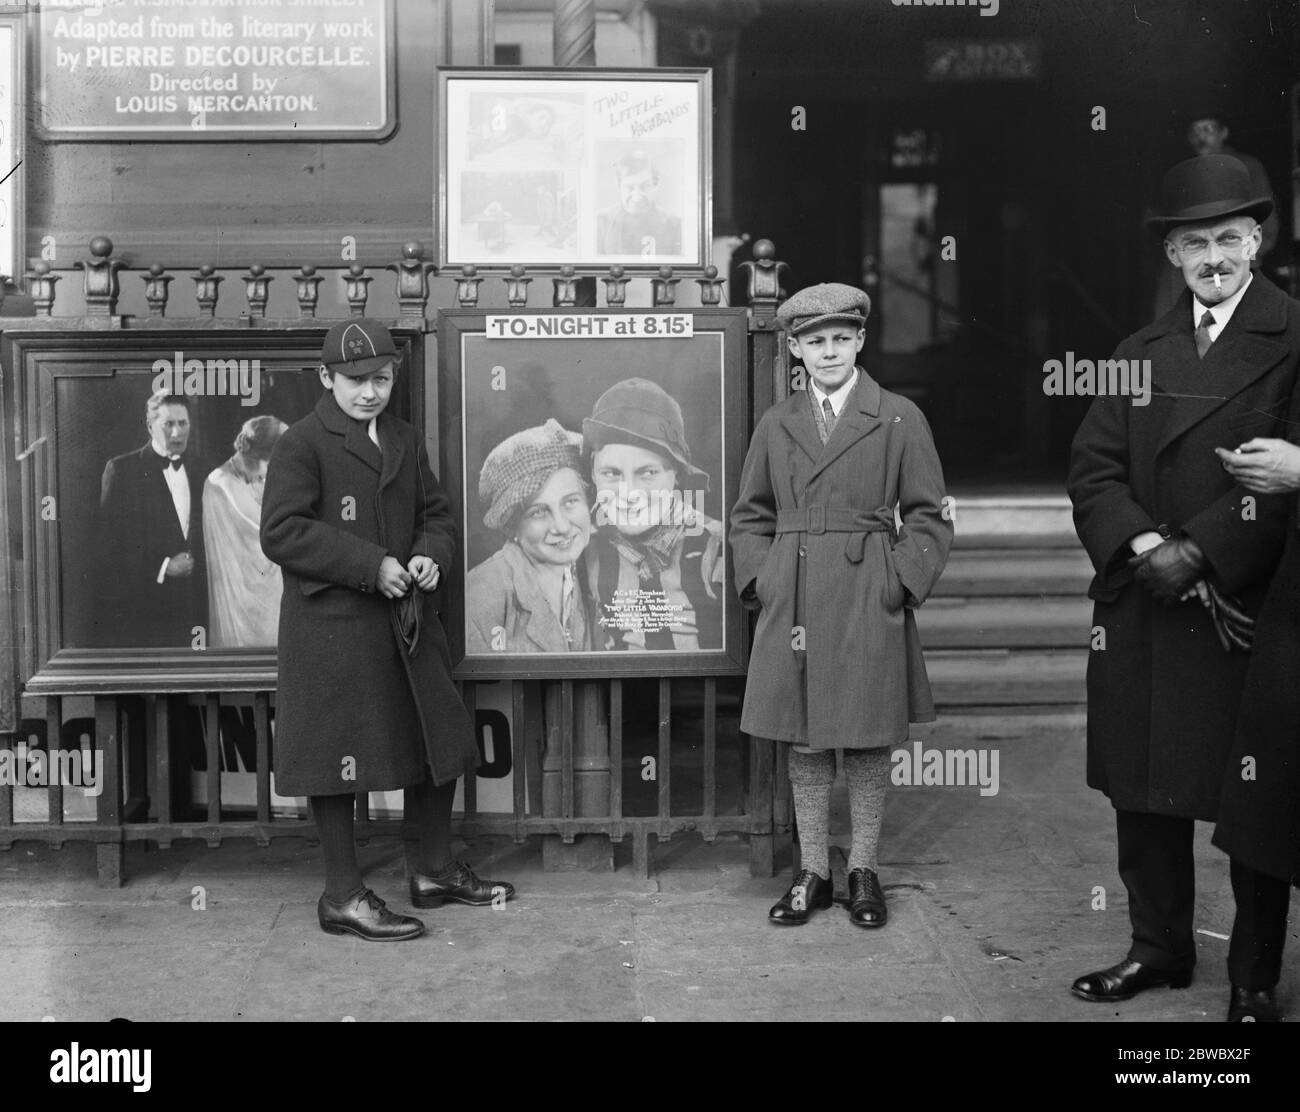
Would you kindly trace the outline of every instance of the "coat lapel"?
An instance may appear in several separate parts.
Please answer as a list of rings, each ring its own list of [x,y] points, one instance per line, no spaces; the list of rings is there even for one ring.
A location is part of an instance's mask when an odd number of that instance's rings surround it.
[[[1231,319],[1202,359],[1196,355],[1191,318],[1190,291],[1181,296],[1175,308],[1158,323],[1149,355],[1152,361],[1153,389],[1173,399],[1172,404],[1155,450],[1159,451],[1196,424],[1210,416],[1285,358],[1289,349],[1280,337],[1286,328],[1285,296],[1256,274]]]
[[[791,395],[785,402],[785,411],[780,418],[780,424],[786,433],[802,450],[811,462],[817,461],[824,449],[808,401],[806,393],[802,391]]]
[[[318,401],[315,411],[324,426],[333,433],[343,436],[345,449],[376,472],[383,472],[383,458],[379,448],[370,440],[365,423],[349,418],[339,406],[330,392],[326,391]]]
[[[859,380],[852,396],[844,408],[818,458],[810,482],[850,448],[881,425],[878,415],[880,410],[881,390],[878,384],[859,367]]]
[[[404,439],[397,435],[392,419],[387,414],[381,414],[377,423],[377,432],[382,450],[381,474],[379,486],[382,491],[399,475],[403,464],[406,449]],[[367,443],[373,446],[366,435]]]

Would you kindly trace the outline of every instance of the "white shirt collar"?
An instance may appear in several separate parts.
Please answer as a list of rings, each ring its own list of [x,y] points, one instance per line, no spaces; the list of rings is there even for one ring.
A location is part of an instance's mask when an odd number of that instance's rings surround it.
[[[172,457],[167,453],[159,450],[154,442],[151,439],[150,443],[150,447],[157,456],[164,461],[168,461],[175,458],[183,463],[183,456]]]
[[[1229,298],[1214,306],[1206,306],[1193,293],[1193,332],[1198,328],[1205,312],[1209,311],[1214,319],[1214,329],[1221,330],[1228,324],[1234,312],[1253,279],[1253,274],[1248,272],[1247,280],[1238,291]]]
[[[847,381],[832,393],[828,395],[821,391],[811,377],[809,379],[817,406],[821,408],[823,399],[829,399],[833,413],[838,418],[844,405],[856,386],[859,375],[857,367]]]

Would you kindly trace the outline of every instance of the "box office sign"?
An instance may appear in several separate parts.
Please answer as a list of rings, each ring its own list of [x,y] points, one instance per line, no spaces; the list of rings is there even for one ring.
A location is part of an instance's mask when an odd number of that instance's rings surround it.
[[[396,121],[393,113],[392,0],[288,0],[274,5],[261,0],[189,0],[182,4],[161,4],[154,0],[46,0],[39,6],[37,98],[40,132],[49,139],[125,138],[187,140],[246,138],[379,138],[393,131]]]
[[[733,674],[743,670],[745,653],[741,614],[730,571],[724,528],[736,494],[747,432],[746,323],[743,310],[696,310],[679,314],[630,311],[490,314],[466,309],[439,312],[441,477],[455,507],[464,542],[448,617],[454,663],[460,676],[527,678],[612,675]]]
[[[709,247],[711,212],[710,72],[706,70],[525,70],[439,69],[437,126],[438,186],[435,215],[441,265],[504,268],[513,264],[601,269],[611,266],[703,268]]]

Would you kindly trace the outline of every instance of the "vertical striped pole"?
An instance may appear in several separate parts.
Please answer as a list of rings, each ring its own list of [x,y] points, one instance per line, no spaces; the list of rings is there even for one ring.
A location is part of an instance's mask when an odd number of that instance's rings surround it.
[[[595,48],[596,0],[555,0],[555,14],[553,32],[553,60],[556,67],[596,66]]]

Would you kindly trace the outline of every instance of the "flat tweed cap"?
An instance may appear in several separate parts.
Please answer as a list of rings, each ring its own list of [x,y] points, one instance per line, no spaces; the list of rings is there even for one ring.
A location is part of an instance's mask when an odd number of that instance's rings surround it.
[[[525,429],[505,439],[489,452],[482,467],[479,479],[479,498],[488,508],[482,520],[490,528],[508,531],[516,512],[526,506],[555,471],[568,467],[581,474],[581,435],[566,431],[555,419],[548,419],[543,426]]]
[[[842,283],[822,283],[799,291],[779,306],[776,316],[781,328],[794,335],[833,321],[850,321],[862,328],[870,311],[870,299],[863,290]]]

